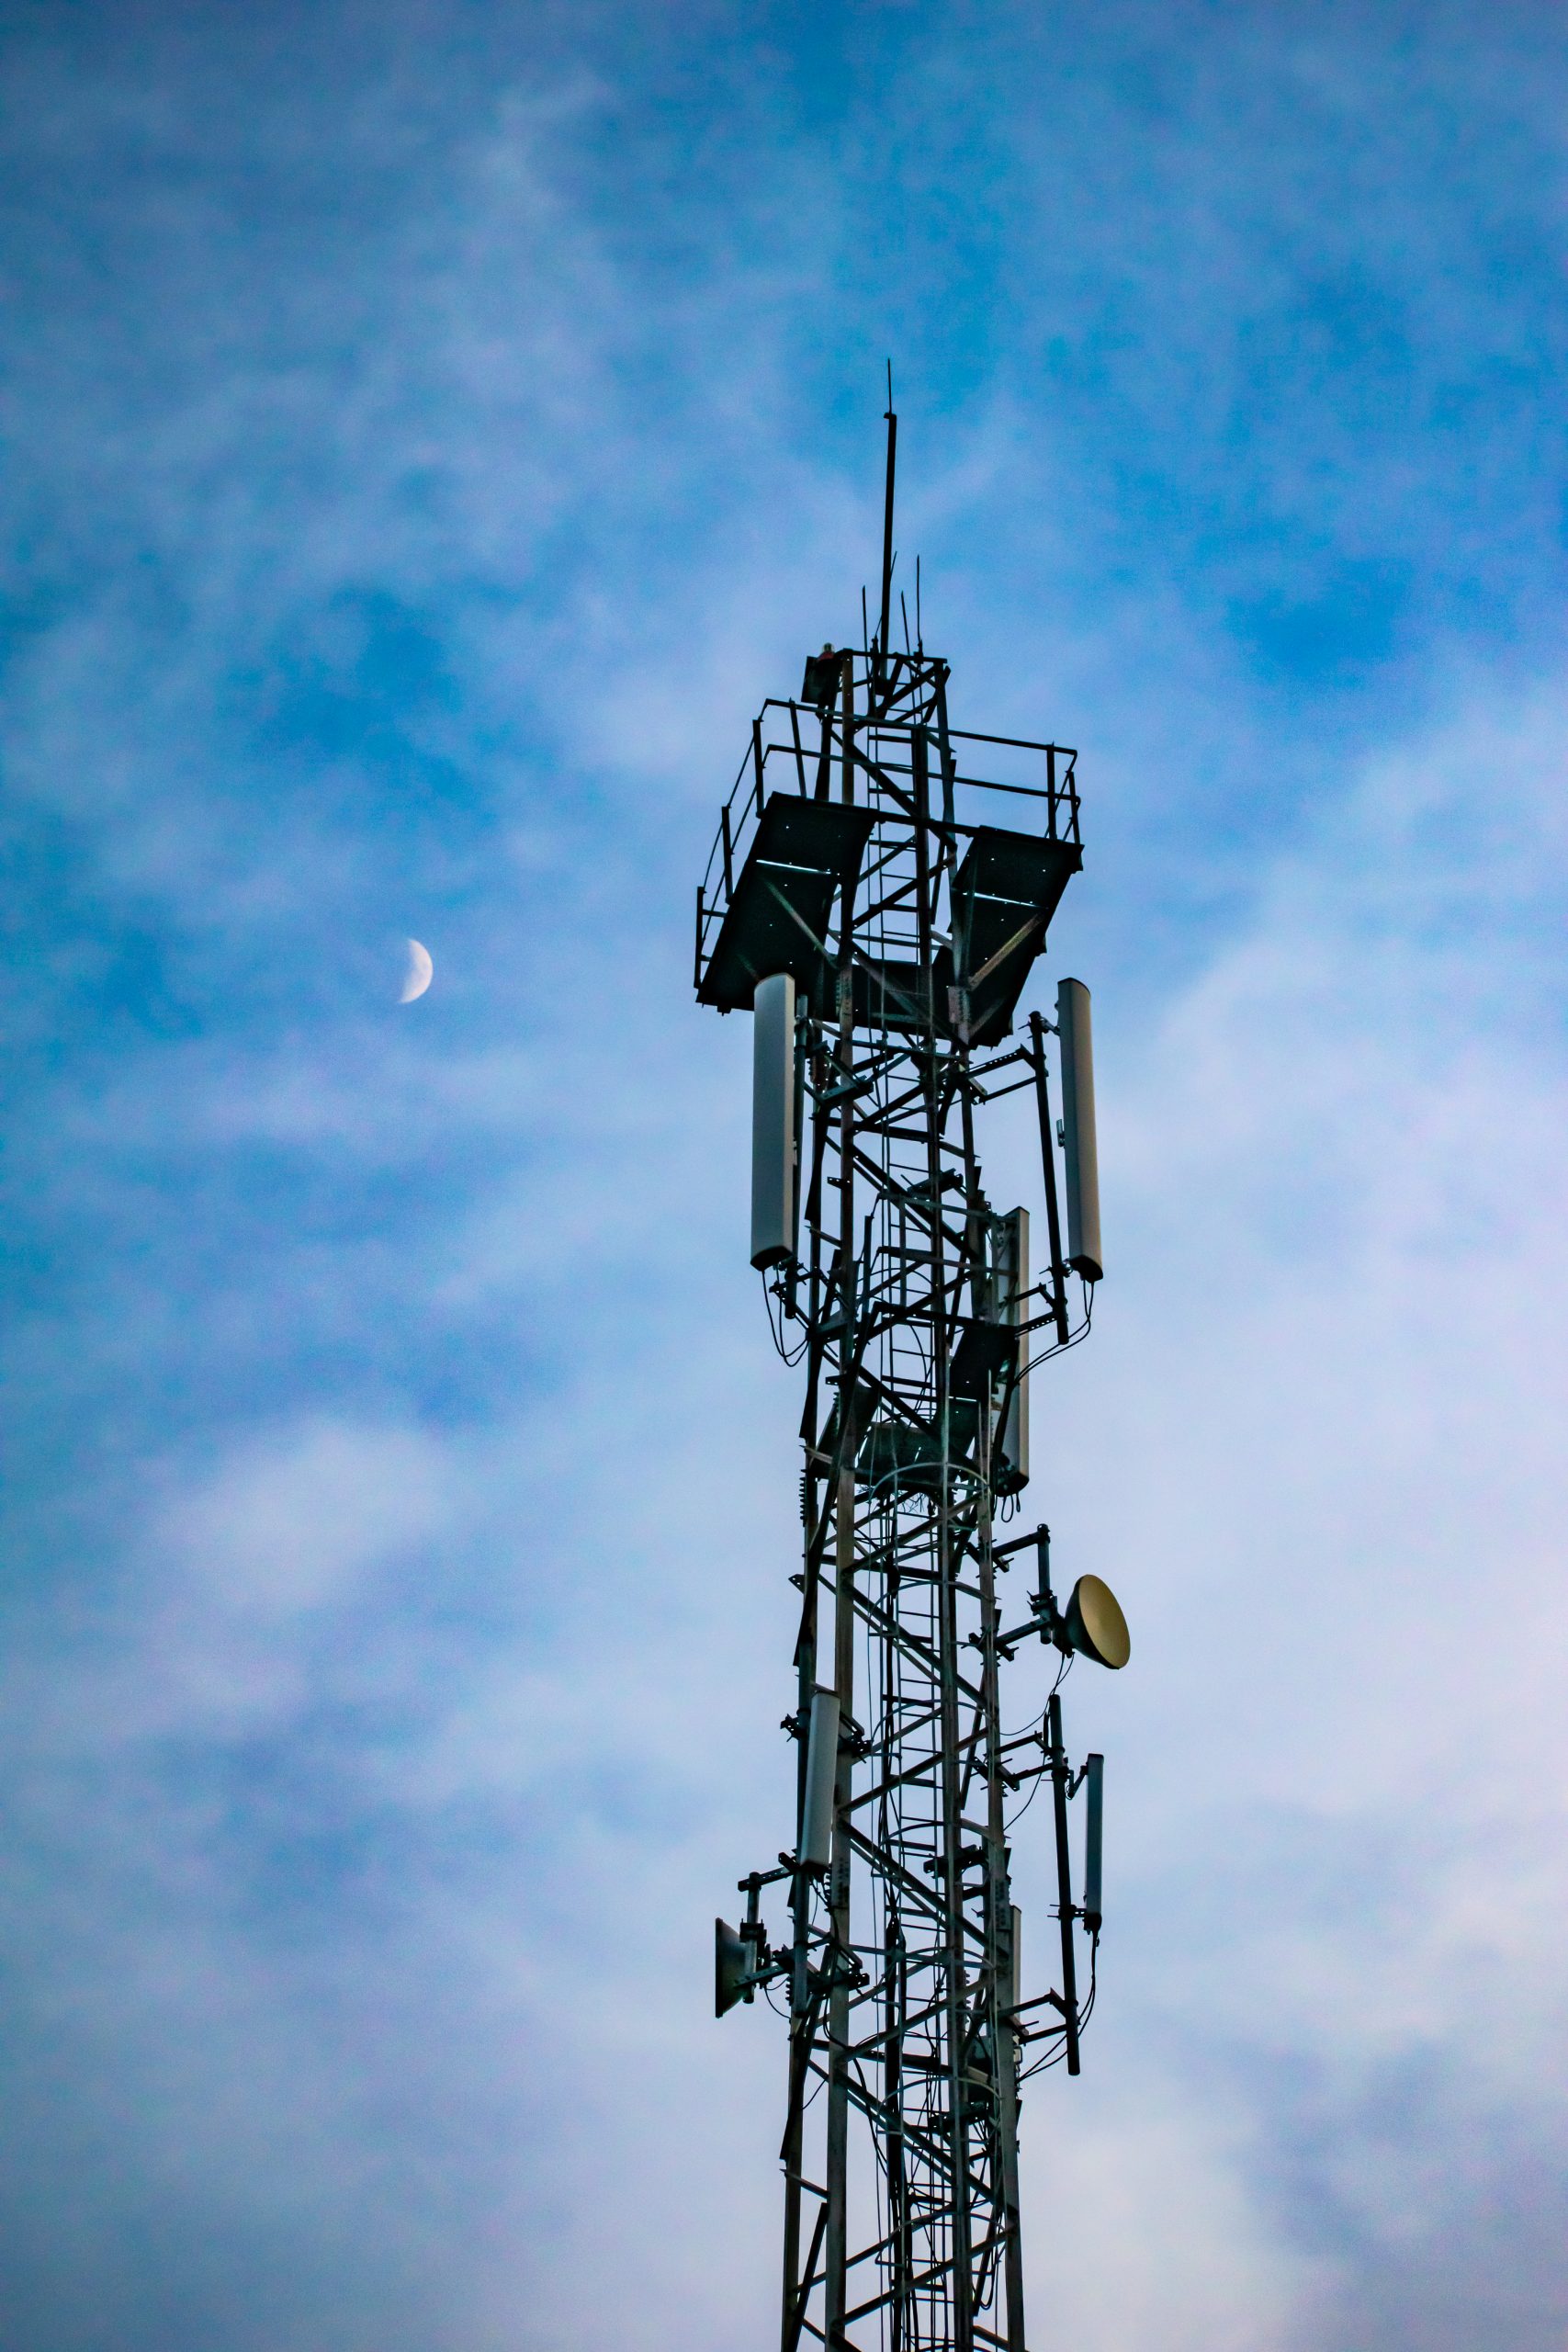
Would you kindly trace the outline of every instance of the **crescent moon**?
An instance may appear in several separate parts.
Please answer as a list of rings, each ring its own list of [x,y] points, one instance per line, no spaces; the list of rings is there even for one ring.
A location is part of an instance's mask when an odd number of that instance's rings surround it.
[[[433,975],[433,960],[427,949],[417,940],[410,938],[408,942],[408,963],[399,1001],[405,1004],[422,996],[430,986]]]

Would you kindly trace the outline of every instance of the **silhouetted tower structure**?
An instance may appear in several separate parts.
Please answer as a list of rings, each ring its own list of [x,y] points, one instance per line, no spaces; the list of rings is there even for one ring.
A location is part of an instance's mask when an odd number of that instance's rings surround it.
[[[811,657],[799,697],[763,706],[697,897],[695,986],[702,1003],[754,1015],[752,1263],[762,1270],[776,1344],[804,1369],[801,1605],[795,1654],[796,1825],[793,1849],[743,1880],[745,1920],[716,1927],[718,2012],[762,1989],[788,2013],[782,2343],[907,2352],[1026,2351],[1018,2177],[1019,2082],[1057,2057],[1076,2075],[1100,1924],[1101,1758],[1069,1765],[1055,1690],[1037,1722],[1010,1736],[1000,1715],[1001,1669],[1026,1639],[1119,1668],[1129,1653],[1122,1614],[1105,1585],[1084,1577],[1058,1607],[1044,1526],[998,1542],[994,1529],[1028,1484],[1030,1377],[1084,1335],[1101,1268],[1088,989],[1064,978],[1052,1021],[1017,1009],[1063,892],[1083,860],[1073,750],[964,731],[949,723],[949,666],[904,625],[903,650],[890,644],[896,421],[889,403],[880,618],[867,643]],[[1010,1878],[1009,1811],[1041,1775],[1053,1791],[1059,1922],[1051,1989],[1028,1994]],[[983,1186],[976,1131],[987,1105],[1021,1088],[1038,1103],[1045,1249],[1035,1272],[1027,1208],[995,1209]],[[1006,1626],[997,1579],[1021,1555],[1038,1572],[1027,1606]],[[1069,1856],[1069,1799],[1084,1789],[1085,1876],[1075,1901]],[[762,1891],[777,1883],[789,1902],[789,1934],[773,1945],[761,1915]]]

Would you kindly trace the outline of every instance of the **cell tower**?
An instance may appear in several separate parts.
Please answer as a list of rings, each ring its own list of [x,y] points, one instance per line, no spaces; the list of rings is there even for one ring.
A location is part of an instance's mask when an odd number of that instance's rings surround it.
[[[1069,1765],[1055,1689],[1037,1722],[1010,1736],[1000,1714],[1001,1669],[1027,1639],[1074,1654],[1119,1668],[1130,1652],[1122,1613],[1105,1584],[1085,1576],[1058,1606],[1044,1525],[998,1543],[993,1531],[1029,1481],[1029,1383],[1039,1366],[1085,1336],[1101,1269],[1089,989],[1064,978],[1054,1022],[1016,1009],[1064,890],[1082,862],[1074,751],[957,729],[948,720],[949,667],[904,620],[902,651],[890,639],[897,420],[889,389],[880,616],[869,642],[809,657],[799,697],[763,705],[697,896],[694,987],[704,1005],[754,1014],[752,1246],[779,1351],[804,1366],[801,1602],[796,1653],[797,1824],[793,1849],[739,1883],[748,1903],[739,1928],[716,1922],[717,2013],[764,1994],[788,2015],[782,2348],[819,2342],[840,2352],[1026,2352],[1018,2166],[1019,2084],[1056,2059],[1077,2075],[1100,1926],[1101,1758]],[[1043,1776],[1054,1798],[1060,1984],[1029,1993],[1010,1873],[1009,1811]],[[1021,1088],[1038,1103],[1047,1250],[1043,1277],[1032,1281],[1028,1209],[994,1210],[984,1191],[975,1134],[983,1109]],[[1032,1554],[1039,1580],[1017,1623],[1004,1625],[998,1576]],[[1068,1804],[1081,1787],[1086,1825],[1080,1900],[1072,1890]],[[760,1914],[764,1888],[788,1893],[789,1933],[775,1946]],[[1062,1117],[1055,1120],[1047,1034],[1055,1036]]]

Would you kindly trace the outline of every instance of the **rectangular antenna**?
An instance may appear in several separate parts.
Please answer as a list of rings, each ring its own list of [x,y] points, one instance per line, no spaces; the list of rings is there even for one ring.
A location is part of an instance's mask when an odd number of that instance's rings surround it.
[[[797,1095],[795,1064],[795,982],[789,974],[778,974],[758,982],[754,994],[751,1231],[750,1263],[762,1270],[795,1260],[797,1241]]]
[[[1089,989],[1081,981],[1068,978],[1058,984],[1057,1024],[1061,1046],[1067,1227],[1067,1264],[1091,1283],[1102,1279],[1102,1268]]]
[[[804,1866],[825,1869],[831,1863],[834,1804],[841,1703],[837,1693],[818,1688],[813,1694],[809,1718],[807,1763],[798,1859]]]
[[[1021,1206],[998,1219],[994,1231],[996,1295],[993,1310],[999,1320],[1019,1328],[1029,1319],[1025,1296],[1030,1285],[1029,1212]],[[1029,1335],[1021,1329],[1014,1374],[998,1441],[998,1482],[1004,1491],[1018,1492],[1029,1480]]]
[[[1103,1829],[1103,1755],[1093,1751],[1086,1758],[1086,1841],[1083,1916],[1091,1936],[1099,1934],[1102,1917],[1101,1888]]]
[[[1062,2007],[1065,2030],[1066,2072],[1072,2076],[1080,2073],[1078,2013],[1074,1942],[1074,1915],[1066,1810],[1068,1770],[1064,1745],[1059,1696],[1054,1690],[1048,1702],[1048,1736],[1054,1803],[1063,1983]]]
[[[1044,1023],[1037,1010],[1029,1015],[1032,1043],[1029,1056],[1034,1071],[1047,1220],[1047,1234],[1050,1255],[1048,1302],[1055,1322],[1058,1344],[1065,1347],[1070,1339],[1066,1287],[1066,1264],[1062,1256],[1060,1222],[1044,1045]]]

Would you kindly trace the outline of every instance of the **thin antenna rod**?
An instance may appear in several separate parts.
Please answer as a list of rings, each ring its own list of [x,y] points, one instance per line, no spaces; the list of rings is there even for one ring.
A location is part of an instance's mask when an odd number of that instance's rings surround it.
[[[916,605],[916,651],[923,657],[923,630],[921,610],[920,578],[920,558],[917,553],[915,570]]]
[[[893,544],[897,429],[897,416],[893,409],[891,360],[887,361],[888,409],[885,413],[887,425],[886,462],[880,622],[878,639],[879,666],[885,669],[888,655],[890,623],[890,600],[894,556]]]

